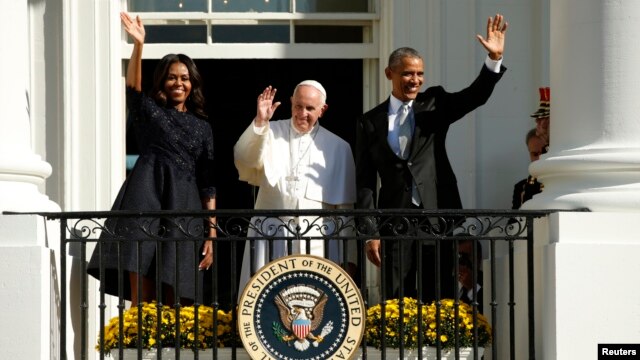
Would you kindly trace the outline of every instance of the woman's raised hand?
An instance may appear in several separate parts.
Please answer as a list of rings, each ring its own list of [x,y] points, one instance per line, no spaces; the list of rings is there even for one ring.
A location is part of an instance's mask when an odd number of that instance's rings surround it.
[[[125,30],[133,39],[135,44],[143,44],[145,36],[145,30],[142,21],[139,16],[136,16],[135,20],[130,17],[127,13],[121,11],[120,16],[122,25]]]

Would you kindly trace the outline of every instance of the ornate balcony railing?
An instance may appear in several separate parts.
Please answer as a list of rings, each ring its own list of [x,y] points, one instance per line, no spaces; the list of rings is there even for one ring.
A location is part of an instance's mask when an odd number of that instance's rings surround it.
[[[474,255],[484,246],[483,260],[474,256],[469,259],[474,283],[484,280],[482,288],[488,291],[481,300],[474,289],[471,302],[474,316],[474,347],[478,347],[477,316],[483,304],[492,324],[492,359],[499,359],[498,347],[507,348],[509,358],[521,357],[525,351],[530,359],[535,358],[533,219],[547,216],[551,211],[428,210],[427,210],[245,210],[133,212],[129,211],[40,213],[48,219],[59,221],[61,279],[67,279],[67,257],[72,253],[79,256],[81,284],[60,282],[61,331],[60,358],[67,359],[67,311],[70,301],[78,306],[69,310],[80,314],[80,352],[83,360],[95,349],[92,340],[88,338],[89,313],[97,311],[89,307],[87,265],[93,247],[97,252],[107,243],[135,243],[139,250],[143,244],[151,244],[156,251],[156,269],[163,269],[163,257],[158,254],[162,243],[175,242],[190,244],[189,249],[197,256],[210,226],[216,227],[217,237],[214,242],[214,263],[209,271],[199,271],[195,265],[192,271],[197,283],[204,278],[204,287],[195,287],[195,307],[207,305],[213,308],[231,311],[236,320],[236,300],[243,289],[238,289],[241,251],[245,244],[254,251],[258,240],[265,240],[267,249],[273,250],[282,240],[290,250],[295,241],[304,241],[308,250],[313,240],[324,240],[325,257],[329,257],[331,247],[337,245],[342,257],[337,261],[354,279],[368,308],[378,303],[384,304],[392,295],[402,299],[407,292],[415,294],[419,305],[428,303],[427,294],[435,300],[439,310],[443,296],[451,296],[457,305],[461,299],[457,280],[444,285],[442,274],[449,271],[443,264],[461,262],[460,245],[471,242]],[[367,263],[366,242],[372,239],[380,239],[382,248],[396,247],[399,251],[413,242],[435,254],[435,263],[428,262],[423,256],[423,251],[415,251],[410,255],[417,264],[416,290],[400,286],[395,295],[385,291],[392,280],[384,268],[397,265],[401,270],[407,260],[383,256],[380,270]],[[515,324],[515,291],[526,291],[527,324]],[[119,267],[118,313],[121,320],[126,308],[124,282],[126,272]],[[99,309],[98,329],[105,328],[105,290],[101,287],[96,305]],[[515,329],[528,329],[528,349],[515,348]],[[517,264],[513,249],[519,241],[526,250],[526,264]],[[516,267],[526,269],[526,284],[517,282],[513,272]],[[102,360],[105,355],[104,332],[100,331],[97,349]],[[79,287],[80,299],[70,299],[68,286]],[[508,328],[503,328],[498,320],[501,314],[508,314]],[[458,279],[459,266],[451,266],[451,279]],[[435,346],[439,356],[444,346],[438,335]],[[361,343],[363,358],[367,357],[367,337]],[[179,312],[180,300],[176,292],[175,301],[168,300]],[[447,284],[456,289],[454,294],[443,294]],[[123,358],[122,340],[114,351]],[[387,342],[384,336],[381,345],[383,355],[387,350]],[[232,358],[236,358],[235,347],[242,347],[242,343],[233,343]],[[508,267],[505,280],[498,266]],[[419,349],[425,341],[420,335],[417,340]],[[182,259],[177,255],[172,261],[179,265]],[[508,301],[503,301],[499,294],[508,294]],[[175,347],[180,348],[180,340],[177,336]],[[422,333],[423,322],[419,320],[418,325]],[[456,335],[453,340],[457,346],[459,339]],[[445,248],[451,248],[453,253],[446,253]],[[161,286],[157,284],[157,293],[161,293]],[[424,282],[422,276],[432,276]],[[219,358],[214,348],[213,358]],[[140,352],[143,345],[135,344]],[[157,341],[158,348],[163,346],[161,341]],[[440,335],[439,325],[434,331]],[[400,343],[400,354],[405,351]],[[100,275],[105,273],[100,265]],[[443,260],[443,254],[451,258]]]

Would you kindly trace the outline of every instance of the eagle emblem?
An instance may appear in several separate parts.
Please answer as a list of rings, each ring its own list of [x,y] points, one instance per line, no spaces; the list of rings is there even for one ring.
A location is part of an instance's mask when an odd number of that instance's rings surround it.
[[[284,342],[288,343],[292,341],[295,348],[300,351],[308,350],[310,344],[309,340],[313,340],[313,344],[316,348],[333,329],[333,321],[327,322],[317,336],[316,334],[322,322],[324,311],[328,298],[324,292],[315,287],[308,285],[292,285],[283,290],[275,296],[274,301],[279,311],[280,319],[286,330],[282,329],[278,323],[274,322],[274,332],[277,338]]]

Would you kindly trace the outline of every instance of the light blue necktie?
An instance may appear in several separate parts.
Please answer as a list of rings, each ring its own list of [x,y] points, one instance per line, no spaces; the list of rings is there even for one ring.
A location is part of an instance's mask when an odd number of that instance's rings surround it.
[[[409,105],[405,103],[400,108],[398,111],[397,116],[399,127],[398,136],[400,153],[399,154],[402,159],[407,159],[409,156],[411,144],[412,132],[412,127],[411,122],[409,116]]]
[[[399,156],[403,159],[408,159],[410,152],[413,129],[412,123],[410,117],[410,107],[408,104],[404,103],[398,111],[397,116],[399,129],[398,134],[398,138],[400,150]],[[421,200],[415,179],[412,183],[412,203],[417,206],[420,206]]]

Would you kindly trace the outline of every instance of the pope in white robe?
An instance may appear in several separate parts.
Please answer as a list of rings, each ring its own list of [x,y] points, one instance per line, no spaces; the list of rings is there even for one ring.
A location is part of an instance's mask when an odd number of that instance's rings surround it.
[[[234,147],[234,159],[240,180],[259,187],[255,209],[331,209],[352,208],[356,200],[355,177],[355,166],[350,146],[346,141],[319,125],[318,120],[327,108],[325,91],[321,84],[312,80],[306,80],[297,85],[291,98],[292,108],[292,119],[269,121],[280,102],[273,103],[276,91],[269,85],[258,98],[256,117],[242,135]],[[313,237],[334,233],[336,226],[341,226],[347,219],[340,217],[302,217],[253,218],[247,237],[275,236],[285,238],[295,238],[296,226],[300,226],[301,237]],[[250,278],[251,270],[256,271],[271,260],[288,254],[287,240],[273,240],[273,257],[269,252],[267,240],[254,240],[254,265],[250,266],[250,240],[245,247],[239,288],[241,292]],[[306,241],[293,240],[291,253],[310,253],[314,255],[325,257],[324,240],[310,240],[310,252],[306,248]],[[328,258],[340,264],[343,258],[341,241],[329,240]],[[348,254],[349,259],[356,254]]]

